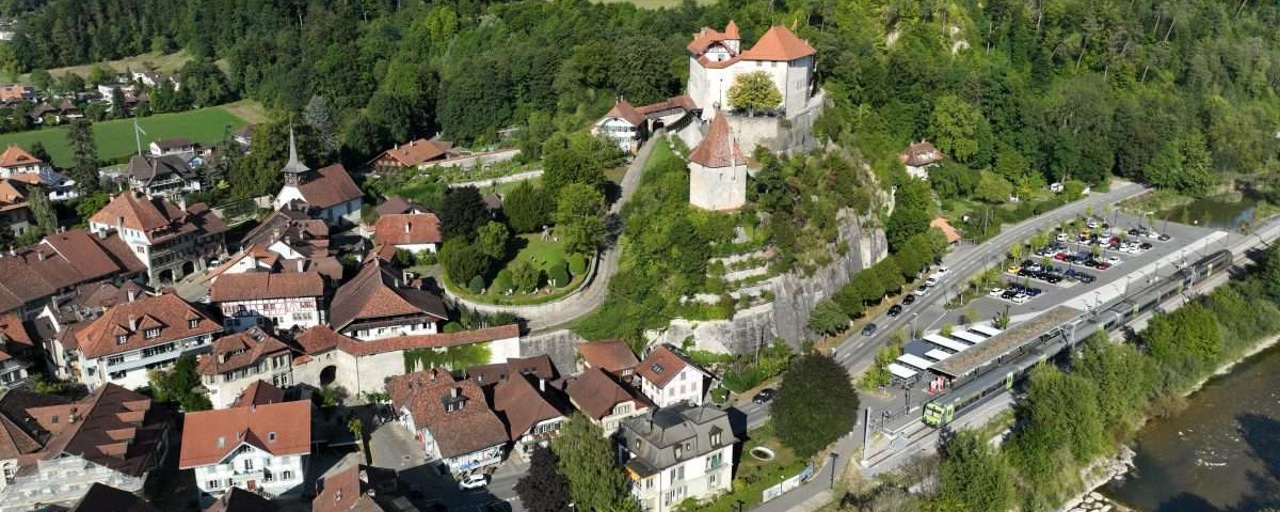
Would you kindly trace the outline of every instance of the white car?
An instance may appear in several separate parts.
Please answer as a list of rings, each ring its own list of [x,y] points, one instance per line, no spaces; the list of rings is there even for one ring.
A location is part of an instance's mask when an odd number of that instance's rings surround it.
[[[1112,265],[1114,265],[1119,264],[1121,260],[1116,256],[1109,256],[1106,261]]]
[[[941,276],[945,275],[949,271],[948,267],[943,266],[939,266],[936,270],[934,274],[936,276]]]
[[[1068,235],[1065,233],[1060,233],[1056,236],[1056,240],[1059,242],[1066,242],[1068,239]]]
[[[930,287],[936,286],[939,282],[939,278],[936,274],[927,278],[925,282],[925,286]]]
[[[927,292],[929,288],[926,286],[919,286],[913,293],[914,295],[919,296],[924,296]]]
[[[1022,304],[1026,302],[1029,298],[1029,296],[1023,293],[1019,293],[1012,298],[1012,301],[1016,304]]]
[[[488,482],[486,476],[481,474],[473,474],[465,477],[459,482],[459,487],[463,489],[477,489],[486,487]]]
[[[991,288],[989,291],[989,296],[995,297],[999,297],[1003,294],[1005,290],[1002,288]]]

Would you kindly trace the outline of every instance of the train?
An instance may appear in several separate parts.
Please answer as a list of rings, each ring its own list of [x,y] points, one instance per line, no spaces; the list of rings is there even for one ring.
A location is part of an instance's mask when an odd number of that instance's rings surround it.
[[[1172,274],[1164,277],[1136,292],[1129,294],[1117,304],[1099,312],[1086,321],[1094,327],[1081,330],[1079,323],[1072,328],[1059,330],[1061,335],[1049,338],[1021,357],[1007,362],[979,378],[964,384],[925,403],[921,420],[930,427],[941,428],[952,422],[959,415],[999,393],[1010,390],[1035,366],[1048,360],[1076,342],[1068,333],[1093,333],[1100,329],[1109,331],[1122,327],[1135,318],[1153,309],[1196,284],[1231,267],[1234,257],[1232,251],[1222,250],[1204,257]]]

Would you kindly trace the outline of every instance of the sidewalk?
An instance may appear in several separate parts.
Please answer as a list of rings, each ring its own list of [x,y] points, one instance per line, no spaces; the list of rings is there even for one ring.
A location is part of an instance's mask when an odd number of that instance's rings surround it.
[[[843,436],[836,444],[834,451],[838,456],[834,464],[827,463],[805,484],[771,501],[752,509],[755,512],[813,512],[828,504],[836,497],[830,489],[832,481],[832,471],[837,471],[836,475],[841,475],[861,444],[861,427],[857,426],[853,433]]]

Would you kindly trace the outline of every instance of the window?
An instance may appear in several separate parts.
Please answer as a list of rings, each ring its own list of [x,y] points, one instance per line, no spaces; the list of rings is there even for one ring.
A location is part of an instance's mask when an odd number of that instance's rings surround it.
[[[59,416],[55,415],[51,417],[51,423],[54,424],[58,424],[59,422]]]
[[[268,442],[272,442],[276,441],[277,437],[277,433],[275,432],[269,432],[268,437]]]
[[[188,321],[188,325],[189,329],[196,329],[199,323],[199,319],[191,319],[189,320]]]
[[[721,446],[722,433],[719,431],[713,431],[710,436],[710,442],[712,446]]]
[[[676,482],[684,480],[684,466],[682,465],[672,469],[669,474],[671,482]]]
[[[275,480],[275,476],[272,472],[268,471],[264,473],[264,481],[269,483],[274,481]]]
[[[107,362],[109,366],[114,365],[120,364],[124,362],[124,358],[123,354],[118,356],[113,356],[109,357]]]
[[[244,470],[247,471],[252,471],[254,468],[254,463],[253,459],[246,459],[244,462]]]
[[[674,455],[676,459],[680,459],[681,458],[683,454],[683,450],[681,446],[678,445],[674,447]]]
[[[220,488],[221,481],[220,483],[220,481],[215,479],[216,480],[210,480],[206,483],[206,487],[210,489],[216,489]]]
[[[159,337],[160,333],[160,328],[151,328],[153,329],[148,329],[144,331],[144,335],[145,339],[153,339]]]
[[[723,462],[723,453],[717,452],[709,457],[707,463],[707,470],[711,470],[717,468],[721,466]]]
[[[127,335],[117,335],[116,340],[117,344],[120,345],[125,344],[127,341]]]
[[[710,474],[708,480],[710,488],[711,487],[715,487],[717,484],[717,475],[715,474]]]
[[[283,471],[281,474],[281,479],[284,480],[292,480],[293,478],[293,472],[291,471]]]

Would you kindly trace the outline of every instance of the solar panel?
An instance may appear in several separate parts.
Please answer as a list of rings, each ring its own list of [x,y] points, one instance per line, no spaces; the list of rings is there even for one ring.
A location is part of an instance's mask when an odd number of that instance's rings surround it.
[[[933,362],[915,355],[909,354],[903,354],[897,358],[897,361],[911,367],[921,370],[928,370],[933,364]]]
[[[932,359],[936,361],[940,361],[944,360],[952,354],[938,349],[933,349],[925,353],[925,357]]]
[[[902,366],[895,363],[890,363],[887,367],[893,376],[902,379],[907,379],[915,376],[917,372]]]
[[[957,352],[963,351],[968,348],[968,345],[943,336],[934,334],[925,336],[924,340],[947,349]]]
[[[994,336],[1002,332],[1001,330],[993,327],[979,324],[975,325],[967,326],[967,329],[983,334],[987,336]]]
[[[977,344],[987,339],[987,336],[980,335],[965,331],[957,331],[952,332],[951,336],[953,337],[972,344]]]

